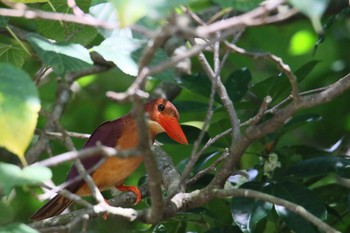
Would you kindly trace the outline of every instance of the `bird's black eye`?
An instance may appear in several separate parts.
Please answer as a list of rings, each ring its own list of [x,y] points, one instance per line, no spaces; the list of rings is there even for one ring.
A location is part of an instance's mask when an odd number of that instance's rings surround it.
[[[162,112],[163,110],[164,112],[165,106],[163,104],[159,104],[158,107],[158,111]]]

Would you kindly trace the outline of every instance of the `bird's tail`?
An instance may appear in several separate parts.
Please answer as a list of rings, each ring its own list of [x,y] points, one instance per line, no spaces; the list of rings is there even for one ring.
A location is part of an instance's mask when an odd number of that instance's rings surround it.
[[[51,217],[55,216],[63,212],[66,208],[72,204],[72,200],[69,199],[58,194],[53,198],[46,204],[38,210],[31,216],[31,220],[32,220],[36,221],[45,219]]]

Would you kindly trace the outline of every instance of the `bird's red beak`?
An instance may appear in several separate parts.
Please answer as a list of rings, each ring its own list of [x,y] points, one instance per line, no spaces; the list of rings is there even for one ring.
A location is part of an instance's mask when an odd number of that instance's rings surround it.
[[[188,141],[181,127],[178,122],[178,121],[174,116],[164,115],[160,115],[158,119],[159,123],[163,128],[170,138],[171,138],[177,142],[183,144],[188,144]]]

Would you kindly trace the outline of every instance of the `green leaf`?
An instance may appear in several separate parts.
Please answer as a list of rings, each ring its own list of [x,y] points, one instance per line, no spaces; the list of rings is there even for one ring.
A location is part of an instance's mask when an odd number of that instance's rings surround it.
[[[22,67],[22,66],[24,63],[24,58],[25,54],[24,50],[20,47],[15,45],[7,44],[0,43],[0,62],[3,62],[12,64],[18,67]]]
[[[94,27],[81,25],[74,23],[70,23],[62,21],[41,19],[35,20],[37,30],[37,34],[38,33],[47,38],[52,39],[59,42],[64,42],[77,43],[83,45],[87,45],[98,35],[97,31]],[[57,0],[49,2],[51,4],[42,4],[42,10],[47,11],[53,11],[52,6],[55,12],[68,13],[72,13],[71,8],[67,4],[67,0]],[[90,6],[90,1],[77,1],[80,8],[85,12],[87,11]]]
[[[220,151],[215,151],[214,153],[204,154],[201,155],[195,165],[193,169],[193,173],[197,173],[201,170],[208,166],[210,163],[211,162],[215,161],[219,157]]]
[[[227,115],[224,115],[224,119],[218,121],[211,124],[209,129],[208,132],[211,138],[212,138],[221,133],[231,128],[232,127],[229,120],[227,119]],[[229,147],[231,143],[231,134],[226,135],[228,136],[223,137],[216,141],[215,145],[222,148]]]
[[[257,95],[259,99],[263,99],[267,96],[271,96],[272,98],[272,105],[273,105],[279,102],[289,94],[284,94],[290,92],[291,88],[287,78],[286,76],[281,74],[281,75],[268,78],[260,82],[255,84],[252,88],[253,92]]]
[[[34,166],[30,166],[23,169],[15,165],[0,162],[0,190],[6,195],[8,195],[12,189],[17,186],[32,185],[39,184],[47,180],[51,179],[52,175],[51,170],[46,167]]]
[[[117,11],[111,2],[99,1],[93,1],[90,8],[89,9],[89,13],[97,19],[107,23],[116,24],[119,22]],[[121,29],[117,28],[112,30],[108,29],[98,28],[99,33],[105,38],[107,38],[115,36],[119,36],[121,37],[122,35],[128,38],[132,38],[132,33],[130,29],[130,28]]]
[[[183,130],[188,140],[189,144],[193,143],[197,138],[201,130],[195,127],[187,125],[180,126]],[[161,135],[157,136],[157,141],[158,141],[164,144],[171,144],[180,145],[170,138],[170,137],[165,134],[159,134]],[[203,138],[202,142],[205,142],[210,139],[209,138],[208,134],[205,134]]]
[[[52,67],[57,75],[63,76],[67,73],[81,70],[92,66],[93,62],[90,57],[88,50],[79,44],[61,43],[55,43],[48,40],[36,34],[32,33],[27,36],[28,41],[33,47],[42,61],[47,65]]]
[[[9,203],[5,203],[5,201],[0,201],[0,226],[4,225],[13,221],[15,216],[14,217],[14,213],[13,206],[8,204]],[[0,199],[2,196],[2,192],[0,188]]]
[[[93,47],[93,50],[102,56],[106,61],[110,61],[114,63],[121,71],[132,76],[136,76],[138,73],[138,65],[136,61],[132,58],[131,54],[135,51],[140,48],[142,43],[138,40],[124,35],[118,35],[107,38],[99,45]]]
[[[350,178],[350,161],[344,157],[328,156],[321,156],[315,158],[304,160],[290,168],[287,172],[288,175],[293,175],[302,177],[306,177],[323,176],[333,172],[345,178]]]
[[[166,233],[168,232],[164,224],[159,224],[157,225],[156,225],[152,232],[153,233]]]
[[[323,220],[326,219],[327,213],[324,204],[315,193],[309,190],[303,186],[297,183],[291,181],[287,181],[283,181],[273,182],[267,184],[263,189],[264,192],[289,201],[302,206],[311,213]],[[291,211],[282,206],[275,205],[276,212],[286,223],[294,232],[303,232],[314,233],[318,232],[316,228],[303,218]]]
[[[263,1],[261,0],[214,0],[214,2],[223,8],[232,8],[237,11],[241,11],[245,12],[255,8]]]
[[[303,114],[300,114],[294,117],[286,123],[283,127],[279,132],[286,133],[290,132],[291,130],[301,126],[301,125],[308,124],[308,123],[320,121],[322,119],[320,115],[319,114],[311,113],[307,113]]]
[[[174,77],[174,70],[173,68],[169,68],[164,71],[152,75],[151,78],[152,78],[164,81],[175,82]],[[158,65],[164,62],[169,59],[167,55],[164,50],[160,49],[158,49],[155,53],[150,62],[149,65],[151,67]],[[133,52],[131,56],[132,56],[133,59],[139,63],[139,61],[142,56],[145,46],[143,46],[143,47]]]
[[[24,4],[31,3],[39,3],[48,2],[48,0],[11,0],[12,2],[21,3],[26,3]]]
[[[29,226],[22,223],[14,223],[12,224],[0,227],[0,233],[40,233],[37,230],[30,227]]]
[[[250,71],[246,68],[242,68],[231,73],[225,83],[225,86],[227,90],[229,96],[232,101],[236,103],[240,101],[244,96],[248,90],[249,85],[252,79]]]
[[[38,114],[40,107],[40,102],[37,90],[35,86],[28,75],[21,70],[14,67],[8,64],[0,64],[0,126],[1,130],[0,139],[0,146],[4,147],[11,152],[19,156],[23,164],[25,164],[24,153],[30,142],[37,122]]]
[[[294,73],[298,80],[298,84],[299,83],[305,79],[312,71],[320,61],[316,60],[313,60],[306,63],[296,70]]]
[[[290,94],[291,90],[290,84],[287,77],[281,73],[280,75],[271,77],[264,80],[255,84],[252,88],[253,92],[261,99],[268,95],[272,97],[272,105],[277,103],[284,99]],[[305,79],[311,72],[320,61],[313,60],[306,63],[296,70],[294,73],[297,78],[299,83]]]
[[[117,10],[120,23],[120,25],[122,28],[135,23],[140,19],[144,17],[148,17],[157,20],[162,19],[166,17],[179,5],[189,3],[185,0],[174,0],[170,1],[156,0],[127,0],[129,1],[121,0],[112,0],[113,4]]]
[[[1,16],[0,17],[0,27],[4,27],[8,25],[8,18]]]
[[[191,75],[187,75],[183,76],[180,82],[177,83],[182,87],[187,89],[192,92],[199,94],[203,96],[209,97],[210,96],[211,88],[211,83],[207,77],[207,76],[202,73],[198,73]]]
[[[208,104],[196,102],[197,101],[177,101],[174,103],[177,107],[177,109],[181,114],[181,115],[185,113],[195,113],[193,112],[200,113],[206,113],[208,109]]]
[[[302,0],[289,0],[289,2],[301,12],[307,16],[311,21],[314,28],[317,33],[321,33],[323,31],[321,23],[321,18],[327,7],[329,3],[329,0],[306,0],[308,1]]]
[[[272,208],[272,204],[270,203],[254,200],[256,199],[241,197],[236,198],[232,198],[231,207],[231,211],[233,219],[243,232],[254,232],[257,224],[264,218],[269,214]],[[254,182],[247,182],[240,186],[240,188],[243,188],[255,190],[261,190],[261,184]]]

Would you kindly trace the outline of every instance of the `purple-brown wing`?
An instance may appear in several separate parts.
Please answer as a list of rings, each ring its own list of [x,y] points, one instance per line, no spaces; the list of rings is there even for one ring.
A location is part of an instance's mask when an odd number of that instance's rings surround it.
[[[101,143],[103,145],[111,147],[115,147],[118,139],[121,135],[122,131],[125,126],[123,117],[115,120],[106,122],[102,124],[95,130],[86,143],[83,148],[87,148],[95,146],[97,143]],[[99,154],[94,155],[80,160],[87,171],[90,169],[96,164],[100,161],[103,155]],[[84,184],[84,180],[81,179],[65,188],[73,193],[79,190],[80,187]],[[75,178],[80,175],[75,165],[73,165],[70,170],[67,177],[67,181]]]

